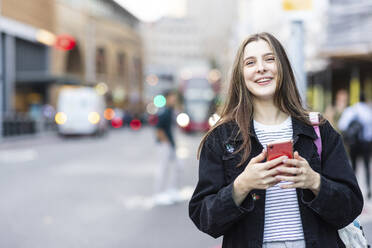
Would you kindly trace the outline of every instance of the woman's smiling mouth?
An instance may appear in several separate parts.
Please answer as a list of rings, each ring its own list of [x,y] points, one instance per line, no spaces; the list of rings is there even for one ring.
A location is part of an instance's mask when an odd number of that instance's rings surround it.
[[[268,84],[272,81],[273,77],[261,77],[263,78],[259,78],[258,80],[255,80],[255,83],[258,83],[260,85],[264,85]]]

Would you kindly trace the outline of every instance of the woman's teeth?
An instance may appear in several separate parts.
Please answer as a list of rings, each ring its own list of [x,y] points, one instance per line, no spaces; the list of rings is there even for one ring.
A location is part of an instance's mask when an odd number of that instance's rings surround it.
[[[261,79],[255,82],[259,83],[262,83],[270,81],[272,79],[267,79],[269,78],[265,79]]]

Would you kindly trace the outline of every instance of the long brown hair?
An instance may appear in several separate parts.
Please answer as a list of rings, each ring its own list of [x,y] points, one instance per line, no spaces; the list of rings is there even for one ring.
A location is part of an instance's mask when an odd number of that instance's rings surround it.
[[[250,36],[243,41],[237,52],[233,66],[228,91],[227,100],[222,110],[221,117],[217,123],[208,131],[202,139],[198,149],[198,158],[200,158],[200,152],[208,136],[219,126],[230,121],[234,121],[238,125],[239,129],[238,133],[242,136],[243,142],[241,146],[234,152],[237,153],[243,150],[242,158],[240,162],[237,166],[241,166],[247,159],[251,151],[250,132],[250,127],[253,116],[253,98],[246,85],[243,74],[243,58],[246,45],[252,42],[262,40],[266,41],[272,50],[275,56],[275,60],[278,71],[276,90],[274,96],[274,104],[283,112],[311,126],[308,115],[310,113],[303,107],[300,95],[296,85],[294,74],[290,64],[289,60],[283,47],[275,37],[268,33],[264,32],[256,34]]]

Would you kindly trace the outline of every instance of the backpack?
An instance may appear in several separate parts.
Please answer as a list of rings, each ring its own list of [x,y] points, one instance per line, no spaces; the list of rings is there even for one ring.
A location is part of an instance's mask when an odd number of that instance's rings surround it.
[[[358,219],[355,219],[354,221],[347,226],[343,228],[338,230],[339,236],[346,247],[347,248],[364,248],[369,247],[371,246],[367,245],[367,241],[364,234],[363,229]],[[309,117],[309,118],[318,137],[314,142],[317,148],[317,152],[319,156],[320,160],[321,158],[322,146],[321,136],[319,126],[319,113],[317,112],[310,112]]]
[[[342,135],[346,144],[351,145],[355,145],[360,144],[363,140],[363,127],[362,123],[359,120],[355,119],[348,125],[348,126],[346,130],[343,133],[342,131]]]

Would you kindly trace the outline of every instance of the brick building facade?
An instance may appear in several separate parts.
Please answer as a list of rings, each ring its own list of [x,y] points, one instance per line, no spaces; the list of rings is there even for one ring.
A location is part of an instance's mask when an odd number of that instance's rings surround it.
[[[142,41],[137,28],[139,20],[112,0],[83,0],[79,1],[65,0],[1,0],[0,5],[0,30],[1,34],[0,45],[0,66],[1,70],[0,85],[0,124],[7,115],[18,113],[22,113],[35,119],[41,118],[43,105],[50,104],[55,106],[59,89],[67,84],[89,85],[93,86],[99,83],[104,83],[107,87],[108,91],[107,95],[108,105],[130,110],[135,113],[143,111],[142,48]],[[72,50],[66,51],[59,50],[52,44],[40,39],[41,30],[54,38],[66,33],[76,40],[76,45]]]

